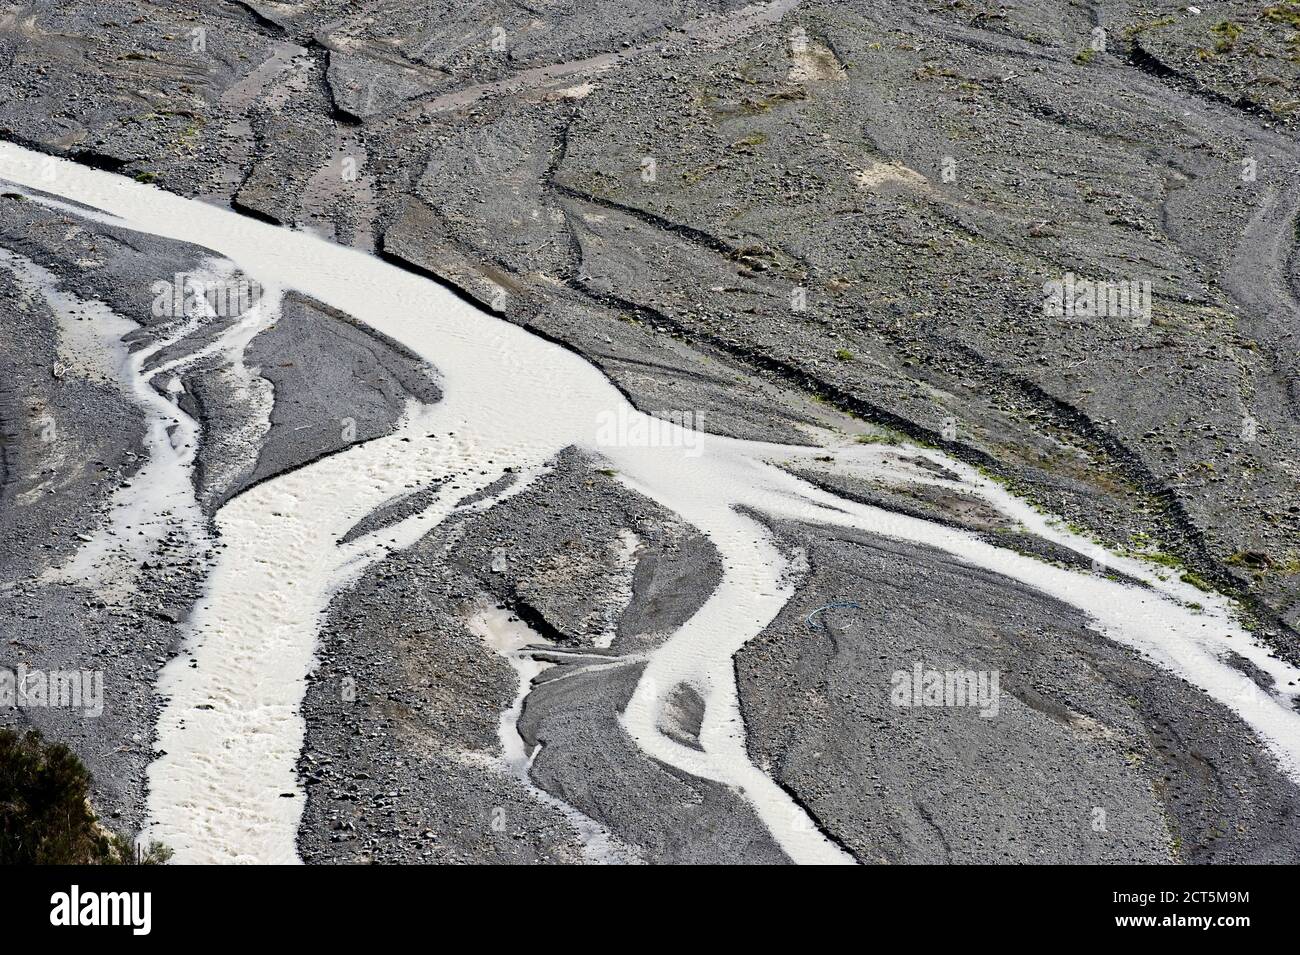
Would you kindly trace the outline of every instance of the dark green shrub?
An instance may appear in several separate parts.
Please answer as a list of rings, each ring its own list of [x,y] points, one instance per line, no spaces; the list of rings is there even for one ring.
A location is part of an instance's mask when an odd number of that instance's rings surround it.
[[[0,729],[0,864],[162,864],[170,858],[171,851],[155,841],[147,850],[138,850],[125,838],[100,827],[89,801],[90,774],[77,756],[63,744],[45,742],[38,731],[32,730],[22,735],[8,729]]]

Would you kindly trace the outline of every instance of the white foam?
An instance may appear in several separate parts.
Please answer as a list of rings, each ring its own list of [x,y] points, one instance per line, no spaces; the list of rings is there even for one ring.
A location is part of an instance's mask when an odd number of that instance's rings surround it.
[[[517,674],[518,689],[510,707],[502,712],[498,727],[498,737],[502,749],[501,764],[503,769],[520,781],[533,798],[562,812],[578,834],[587,861],[599,864],[624,864],[636,861],[635,853],[605,828],[583,813],[533,784],[529,772],[540,746],[529,751],[518,729],[518,722],[526,700],[536,679],[555,664],[537,659],[529,647],[546,647],[550,643],[525,623],[504,610],[496,607],[484,607],[467,620],[467,628],[490,648],[507,661]]]
[[[359,519],[410,488],[456,473],[464,486],[486,486],[507,467],[534,468],[568,445],[595,448],[599,424],[627,414],[624,400],[597,370],[575,355],[480,312],[428,281],[360,253],[93,170],[58,162],[53,179],[40,177],[48,159],[0,144],[0,175],[106,210],[137,229],[213,248],[263,284],[295,289],[356,317],[428,359],[443,373],[444,401],[411,413],[398,434],[357,447],[259,486],[227,505],[216,517],[227,547],[196,615],[190,646],[201,666],[190,671],[179,660],[167,668],[158,689],[170,697],[158,730],[166,754],[152,765],[150,808],[157,832],[185,860],[291,861],[302,803],[293,770],[304,732],[299,710],[319,615],[334,589],[384,551],[372,542],[339,547],[334,542]],[[1233,623],[1227,602],[1150,573],[1152,590],[1054,566],[994,547],[967,533],[840,500],[807,485],[769,461],[800,461],[826,452],[706,436],[704,442],[666,442],[666,447],[600,447],[623,481],[707,533],[723,557],[723,580],[704,606],[648,658],[644,674],[622,719],[627,732],[646,753],[682,770],[737,788],[788,855],[799,863],[851,861],[748,756],[732,666],[733,654],[771,622],[793,593],[791,568],[762,523],[740,510],[855,528],[935,547],[1053,595],[1087,612],[1110,637],[1141,649],[1233,709],[1267,741],[1287,772],[1300,779],[1300,720],[1283,692],[1246,694],[1242,675],[1222,661],[1229,650],[1256,661],[1284,684],[1297,676]],[[705,703],[699,751],[679,745],[658,730],[665,701],[679,682],[697,688]],[[1045,524],[1023,505],[952,460],[929,453],[991,504],[1052,538],[1086,548],[1089,543]],[[847,468],[898,467],[897,456],[917,449],[849,448],[834,453]],[[445,494],[423,515],[405,520],[399,546],[409,544],[455,508]]]
[[[102,301],[81,298],[65,290],[53,273],[22,256],[0,248],[0,263],[12,270],[19,280],[44,297],[58,320],[59,353],[72,373],[116,387],[144,413],[144,460],[131,479],[113,493],[105,520],[69,561],[50,574],[52,579],[88,586],[110,599],[125,598],[142,564],[169,531],[181,532],[193,545],[206,540],[206,522],[195,501],[191,471],[198,444],[198,424],[175,404],[175,397],[161,394],[152,386],[145,364],[161,343],[131,352],[122,339],[141,326],[117,314]]]

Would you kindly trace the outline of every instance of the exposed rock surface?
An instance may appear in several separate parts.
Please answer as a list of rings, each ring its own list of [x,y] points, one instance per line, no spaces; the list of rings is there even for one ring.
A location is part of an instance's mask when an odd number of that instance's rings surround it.
[[[11,6],[0,13],[0,137],[373,251],[585,356],[644,410],[723,434],[794,443],[858,434],[863,441],[922,440],[987,469],[1026,497],[1112,547],[1132,549],[1241,599],[1250,623],[1288,659],[1300,655],[1300,395],[1297,215],[1300,211],[1300,7],[1293,1],[952,4],[704,0],[534,6],[205,0],[181,7],[113,0]],[[718,556],[703,536],[624,488],[596,462],[566,453],[536,485],[485,513],[457,520],[372,568],[332,603],[306,704],[304,857],[311,861],[582,861],[593,854],[591,822],[627,860],[783,862],[769,834],[738,795],[641,755],[618,724],[646,651],[695,611],[718,581]],[[794,601],[736,660],[752,753],[837,842],[863,861],[1295,862],[1296,791],[1240,721],[1048,599],[917,548],[784,523],[778,531],[811,559]],[[91,722],[54,710],[16,715],[73,744],[95,772],[99,806],[138,827],[156,703],[151,689],[219,543],[169,525],[118,592],[54,583],[45,578],[93,536],[145,457],[142,409],[104,370],[66,362],[54,300],[0,261],[0,665],[103,667],[109,717]],[[291,292],[278,315],[218,314],[169,342],[179,317],[154,310],[154,283],[220,269],[205,251],[57,213],[7,191],[0,198],[0,249],[53,274],[59,291],[139,325],[125,340],[201,433],[193,477],[204,520],[252,484],[392,429],[410,403],[439,400],[436,372],[349,319]],[[1087,557],[1022,533],[972,498],[920,485],[861,482],[802,472],[840,495],[969,530],[1045,560],[1083,566]],[[502,764],[500,721],[519,689],[516,671],[465,626],[477,608],[502,605],[551,644],[516,726],[534,756],[526,782]],[[889,677],[918,659],[1004,674],[1002,715],[889,707]],[[1150,314],[1064,318],[1044,311],[1044,284],[1067,277],[1150,282]],[[701,699],[677,687],[660,730],[685,747],[698,742]],[[417,494],[369,517],[367,531],[421,507]],[[806,613],[845,598],[863,605],[808,628]]]

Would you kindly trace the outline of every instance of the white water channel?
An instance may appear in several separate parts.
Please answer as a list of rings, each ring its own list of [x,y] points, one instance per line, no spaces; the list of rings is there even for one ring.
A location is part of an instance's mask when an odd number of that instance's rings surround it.
[[[586,861],[598,864],[625,864],[636,861],[636,852],[594,820],[534,784],[529,773],[541,745],[530,751],[519,731],[518,724],[525,702],[537,679],[555,663],[539,660],[532,650],[550,645],[544,637],[506,610],[494,607],[483,607],[476,612],[465,622],[469,631],[480,638],[487,647],[507,661],[518,677],[518,690],[510,706],[499,715],[498,735],[502,751],[499,761],[506,771],[517,778],[536,800],[560,811],[578,834]]]
[[[121,596],[133,585],[141,565],[169,529],[180,530],[193,548],[206,541],[206,521],[194,498],[191,471],[199,443],[199,424],[153,387],[146,363],[157,351],[179,338],[178,334],[131,352],[122,339],[141,326],[116,314],[101,301],[86,301],[59,287],[57,277],[37,263],[0,248],[0,266],[10,271],[29,294],[38,295],[51,307],[57,321],[59,362],[67,368],[67,373],[118,389],[143,412],[145,459],[129,483],[114,494],[106,524],[63,566],[47,571],[46,580],[82,583],[109,597]]]
[[[408,546],[456,509],[461,497],[492,484],[511,466],[526,478],[567,445],[596,449],[602,421],[640,418],[599,371],[576,355],[480,312],[433,283],[364,254],[104,173],[0,143],[0,177],[104,210],[138,230],[203,246],[229,259],[266,288],[297,289],[366,323],[427,359],[440,373],[444,399],[434,406],[412,406],[396,434],[360,445],[259,485],[231,501],[215,517],[225,547],[189,622],[189,650],[165,669],[158,687],[166,702],[157,732],[163,754],[149,768],[152,834],[176,848],[178,861],[295,862],[295,839],[303,802],[294,769],[305,731],[300,706],[313,657],[318,621],[333,592],[391,549]],[[777,465],[831,455],[833,469],[937,481],[901,458],[921,454],[959,475],[952,486],[977,494],[1029,530],[1089,554],[1095,546],[1049,522],[995,484],[937,452],[870,446],[810,449],[710,437],[654,447],[598,446],[622,481],[705,532],[723,557],[723,581],[702,608],[651,654],[621,723],[644,753],[684,771],[731,786],[747,800],[787,854],[797,862],[852,862],[748,756],[734,676],[732,656],[778,614],[794,592],[789,564],[765,526],[740,510],[861,530],[930,546],[1033,587],[1085,611],[1106,636],[1141,650],[1232,709],[1265,740],[1285,771],[1300,781],[1300,718],[1290,706],[1298,671],[1280,662],[1234,622],[1229,604],[1127,557],[1106,556],[1109,566],[1147,582],[1148,589],[1065,569],[992,546],[969,533],[842,500],[807,484]],[[453,473],[461,487],[377,538],[336,543],[353,525],[387,501]],[[658,730],[665,702],[680,683],[692,685],[706,702],[698,750],[679,744]],[[1272,675],[1278,689],[1259,693],[1224,659],[1231,650]]]

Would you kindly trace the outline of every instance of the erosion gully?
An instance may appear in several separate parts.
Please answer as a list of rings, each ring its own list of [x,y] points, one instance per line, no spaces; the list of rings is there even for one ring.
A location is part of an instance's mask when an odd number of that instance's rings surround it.
[[[765,521],[785,519],[859,530],[927,546],[1036,589],[1083,611],[1103,635],[1139,650],[1231,709],[1263,739],[1285,771],[1300,782],[1300,715],[1291,708],[1298,674],[1237,623],[1229,600],[1200,591],[1139,559],[1108,553],[1098,557],[1113,574],[1063,568],[994,546],[970,533],[842,499],[795,476],[789,469],[813,464],[847,474],[935,484],[975,494],[1032,533],[1095,556],[1098,549],[965,465],[931,449],[874,445],[788,446],[697,434],[645,448],[598,439],[603,421],[646,421],[597,369],[581,357],[478,310],[439,285],[366,254],[101,171],[0,143],[0,177],[27,189],[32,201],[58,202],[66,214],[102,218],[141,232],[199,245],[263,286],[258,325],[271,321],[283,290],[296,290],[357,318],[422,356],[438,374],[444,398],[434,405],[410,404],[396,431],[260,483],[227,502],[213,518],[222,547],[201,599],[183,625],[187,649],[163,669],[156,688],[163,705],[156,730],[159,755],[149,767],[150,835],[171,845],[180,862],[293,862],[304,799],[295,768],[306,730],[301,708],[323,612],[334,594],[391,551],[410,546],[452,514],[516,493],[560,451],[574,445],[604,456],[622,484],[667,508],[708,536],[723,557],[723,579],[702,607],[645,659],[644,673],[620,720],[643,754],[685,772],[730,786],[746,799],[790,858],[803,863],[853,862],[779,785],[750,761],[733,668],[734,654],[769,625],[795,593],[801,562],[778,546]],[[706,703],[697,750],[660,732],[660,715],[676,686],[691,685]],[[383,505],[454,475],[426,508],[370,534],[348,538],[348,531]],[[176,507],[175,469],[193,458],[174,455],[156,489],[139,480],[141,501]],[[1230,652],[1245,657],[1275,680],[1273,689],[1259,691],[1226,661]],[[518,772],[526,757],[503,730],[503,763]],[[526,680],[533,671],[520,663],[521,645],[496,641]],[[919,457],[941,465],[951,478],[909,462]],[[506,492],[496,490],[508,468],[517,476]],[[499,634],[501,622],[470,624]]]

